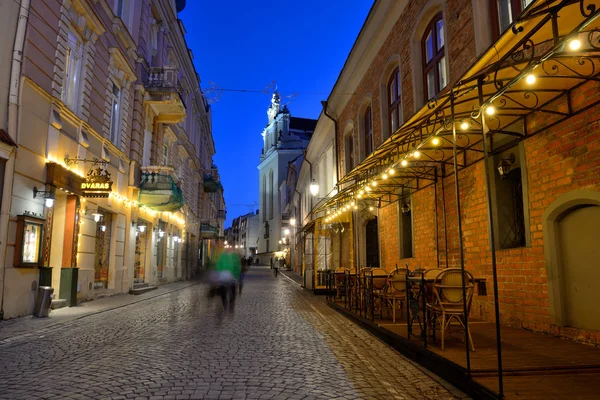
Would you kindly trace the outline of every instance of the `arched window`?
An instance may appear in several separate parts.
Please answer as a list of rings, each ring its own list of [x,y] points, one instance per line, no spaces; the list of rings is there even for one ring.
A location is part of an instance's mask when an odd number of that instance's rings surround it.
[[[401,116],[401,88],[400,71],[397,67],[392,73],[388,82],[387,88],[388,100],[388,121],[389,133],[390,137],[400,126]]]
[[[263,222],[267,221],[266,211],[267,209],[267,195],[266,197],[267,189],[266,177],[267,176],[263,175],[262,182],[262,218]]]
[[[275,200],[274,181],[274,177],[273,170],[270,170],[269,177],[269,195],[270,199],[269,204],[269,219],[273,219],[273,207]]]
[[[364,131],[364,158],[367,158],[373,151],[373,133],[372,114],[372,110],[370,104],[365,110],[363,115]]]
[[[444,23],[442,13],[438,13],[431,21],[427,27],[423,36],[422,41],[423,75],[424,91],[427,95],[427,100],[435,97],[447,84],[447,75],[445,55],[444,30]]]

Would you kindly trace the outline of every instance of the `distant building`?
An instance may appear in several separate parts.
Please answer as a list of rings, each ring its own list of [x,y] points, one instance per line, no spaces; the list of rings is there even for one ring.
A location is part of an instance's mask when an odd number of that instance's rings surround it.
[[[227,242],[227,246],[234,249],[242,256],[246,257],[256,255],[258,247],[259,227],[259,212],[257,209],[256,213],[252,212],[235,218],[232,222],[232,226],[226,229],[225,234]]]
[[[268,117],[268,123],[262,133],[264,144],[259,166],[259,183],[260,205],[258,255],[262,257],[264,261],[271,258],[273,252],[282,250],[280,241],[284,235],[282,231],[289,223],[289,214],[283,214],[286,201],[282,202],[281,184],[286,180],[289,162],[301,155],[308,144],[316,124],[316,120],[296,117],[292,117],[286,105],[281,108],[279,93],[275,92],[272,99],[272,103],[267,111]]]

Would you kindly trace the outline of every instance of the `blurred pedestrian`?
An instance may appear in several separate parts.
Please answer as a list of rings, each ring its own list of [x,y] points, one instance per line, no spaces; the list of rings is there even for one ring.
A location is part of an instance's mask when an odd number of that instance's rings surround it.
[[[217,261],[216,270],[218,274],[218,281],[219,283],[217,291],[221,298],[224,310],[231,312],[235,311],[234,310],[236,295],[236,282],[240,279],[241,264],[239,255],[233,251],[224,251],[219,257]]]
[[[249,267],[251,262],[251,258],[245,259],[247,258],[242,258],[241,266],[241,270],[240,277],[238,282],[239,294],[240,295],[242,294],[243,284],[243,280],[244,282],[245,275]]]

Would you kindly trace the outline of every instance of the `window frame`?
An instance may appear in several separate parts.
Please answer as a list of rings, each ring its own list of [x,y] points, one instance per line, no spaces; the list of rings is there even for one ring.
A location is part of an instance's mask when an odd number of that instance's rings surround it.
[[[374,150],[373,131],[373,127],[372,108],[370,103],[365,109],[363,113],[363,119],[364,135],[363,140],[364,152],[364,159],[366,159]]]
[[[444,44],[439,50],[438,47],[439,36],[438,38],[437,23],[442,20],[444,31],[446,31],[446,27],[442,12],[439,12],[432,18],[425,29],[421,39],[422,67],[423,92],[425,96],[425,104],[432,98],[438,95],[447,85],[443,87],[440,87],[440,77],[439,62],[445,58],[445,46],[446,42],[444,37]],[[434,71],[434,87],[435,94],[431,97],[429,97],[429,90],[427,78],[428,72],[432,70]],[[427,62],[427,44],[426,46],[427,37],[431,31],[433,44],[433,52],[431,60]],[[446,81],[448,81],[448,76],[446,76]]]
[[[488,0],[490,15],[491,25],[492,41],[496,41],[508,28],[502,30],[500,23],[500,14],[498,9],[499,5],[499,0]],[[524,10],[523,0],[507,0],[510,4],[510,6],[512,17],[510,24],[514,23],[515,18]]]
[[[110,81],[112,84],[112,88],[110,92],[110,125],[109,134],[111,142],[118,148],[120,149],[120,143],[119,145],[120,137],[121,124],[122,96],[122,87],[118,85],[115,81],[111,79]],[[119,89],[118,90],[118,95],[115,94],[115,88]],[[117,106],[116,113],[117,114],[115,117],[115,105]]]
[[[395,130],[393,130],[393,112],[396,111],[397,119],[397,126],[396,131],[401,126],[402,118],[402,97],[400,69],[398,65],[391,74],[386,87],[387,93],[388,116],[388,120],[389,138],[394,134]],[[390,92],[390,86],[395,82],[396,97],[392,99],[393,93]]]
[[[61,99],[67,107],[77,114],[79,103],[81,96],[81,77],[83,70],[84,48],[84,41],[71,28],[68,32],[66,50],[64,76],[62,88]],[[73,71],[72,67],[71,55],[79,56],[77,60],[77,65]],[[73,76],[75,76],[75,81],[73,80]],[[77,48],[73,49],[75,45]]]

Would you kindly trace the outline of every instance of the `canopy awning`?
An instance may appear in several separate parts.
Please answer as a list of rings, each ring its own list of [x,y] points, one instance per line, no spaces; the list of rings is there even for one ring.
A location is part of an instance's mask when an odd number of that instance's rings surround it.
[[[393,202],[407,193],[432,185],[438,178],[453,174],[456,150],[456,168],[460,170],[483,159],[483,134],[490,138],[489,145],[492,152],[499,152],[528,136],[532,136],[600,103],[595,86],[591,97],[573,93],[587,83],[600,81],[600,0],[537,0],[532,3],[494,45],[489,48],[453,86],[447,88],[418,111],[374,152],[340,180],[338,193],[317,208],[316,212],[326,210],[335,214],[344,208],[351,210],[352,201],[366,206],[378,206],[386,202]]]
[[[158,166],[153,167],[142,167],[142,177],[140,185],[139,200],[139,204],[156,211],[169,211],[171,212],[179,210],[184,204],[183,194],[174,175],[174,171],[172,167]]]

